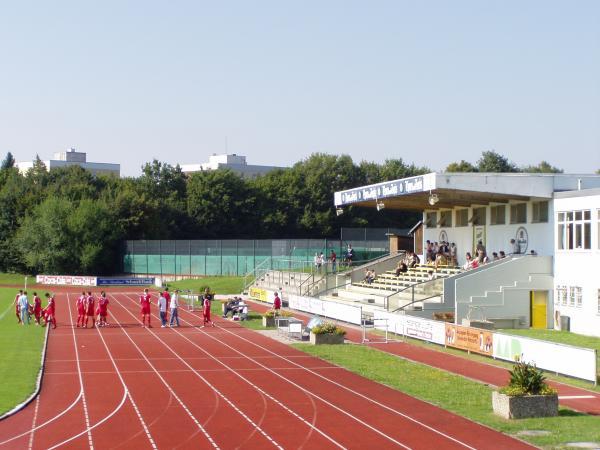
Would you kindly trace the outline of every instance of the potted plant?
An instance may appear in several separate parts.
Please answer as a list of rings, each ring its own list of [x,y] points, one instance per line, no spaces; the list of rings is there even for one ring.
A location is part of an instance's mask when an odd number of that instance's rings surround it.
[[[342,328],[331,322],[324,322],[312,328],[310,332],[310,341],[312,345],[329,344],[343,344],[346,331]]]
[[[498,391],[494,391],[492,395],[493,409],[495,413],[507,419],[514,418],[545,417],[558,415],[558,398],[557,391],[549,386],[543,373],[533,364],[517,360],[511,371],[509,384]]]
[[[263,327],[275,327],[276,325],[276,321],[275,323],[276,318],[274,309],[270,309],[264,313],[262,317],[263,325]],[[280,319],[282,317],[290,317],[291,313],[287,311],[281,311],[280,309],[279,315]]]

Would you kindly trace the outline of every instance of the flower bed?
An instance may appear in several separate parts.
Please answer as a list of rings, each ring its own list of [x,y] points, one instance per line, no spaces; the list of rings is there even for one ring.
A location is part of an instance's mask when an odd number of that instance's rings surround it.
[[[331,322],[326,322],[312,328],[310,334],[310,340],[311,344],[315,345],[328,344],[343,344],[346,331],[338,326]]]

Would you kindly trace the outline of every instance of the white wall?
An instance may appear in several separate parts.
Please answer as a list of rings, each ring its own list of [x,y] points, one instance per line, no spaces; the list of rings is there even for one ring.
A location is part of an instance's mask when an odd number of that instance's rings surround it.
[[[592,233],[591,250],[556,250],[555,257],[554,283],[555,291],[555,303],[554,308],[559,311],[561,315],[571,317],[570,328],[572,332],[589,335],[600,336],[600,313],[598,309],[600,282],[600,273],[599,226],[600,194],[568,198],[555,198],[555,211],[591,210],[592,226]],[[577,286],[582,287],[582,306],[570,306],[567,297],[567,305],[557,304],[556,286]],[[555,245],[558,243],[555,235]]]

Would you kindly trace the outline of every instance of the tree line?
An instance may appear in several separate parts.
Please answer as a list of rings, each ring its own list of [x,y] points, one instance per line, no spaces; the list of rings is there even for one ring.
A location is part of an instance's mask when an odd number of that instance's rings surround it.
[[[95,176],[76,165],[49,171],[38,157],[26,175],[18,172],[12,155],[8,152],[0,167],[0,270],[32,273],[109,274],[119,271],[121,247],[125,239],[213,239],[338,237],[340,227],[411,227],[420,217],[413,213],[388,210],[378,212],[373,208],[346,207],[343,215],[337,217],[333,204],[334,192],[359,186],[428,173],[431,169],[406,163],[400,158],[387,160],[381,164],[363,161],[357,164],[347,155],[336,156],[318,153],[285,169],[277,170],[256,178],[246,179],[228,170],[205,171],[186,176],[179,167],[155,160],[144,164],[140,177]],[[537,166],[519,168],[501,155],[492,151],[484,153],[474,165],[464,161],[450,164],[445,171],[516,172],[562,172],[544,161]]]

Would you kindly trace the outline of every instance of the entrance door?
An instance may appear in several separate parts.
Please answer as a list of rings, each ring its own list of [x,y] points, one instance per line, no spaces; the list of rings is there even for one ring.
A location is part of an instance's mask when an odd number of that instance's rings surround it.
[[[535,329],[547,329],[547,309],[548,291],[530,291],[531,327]]]

